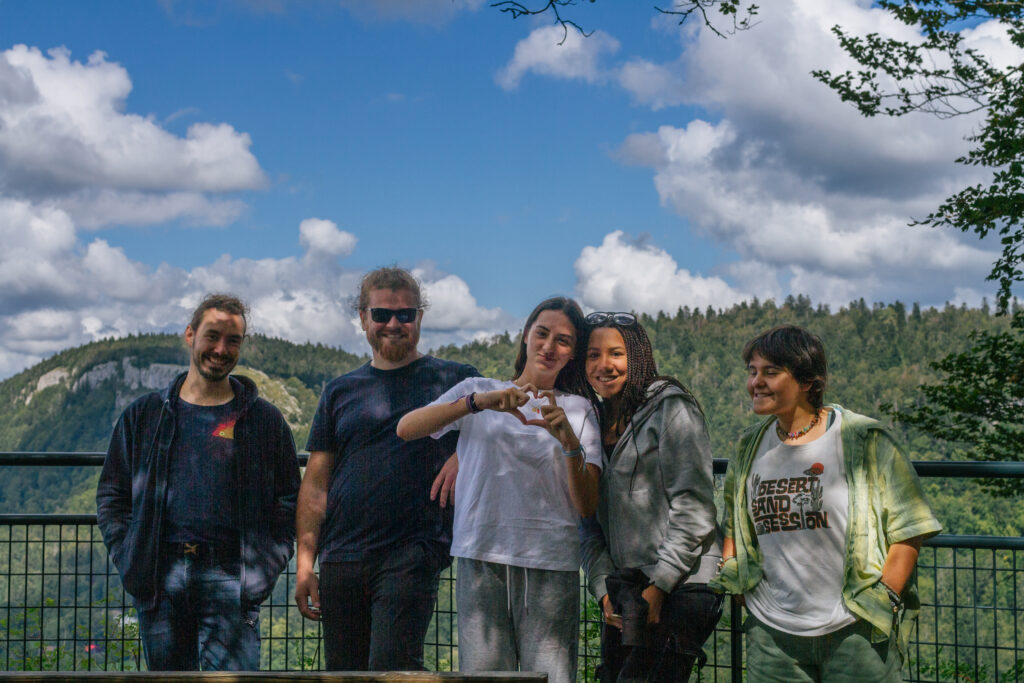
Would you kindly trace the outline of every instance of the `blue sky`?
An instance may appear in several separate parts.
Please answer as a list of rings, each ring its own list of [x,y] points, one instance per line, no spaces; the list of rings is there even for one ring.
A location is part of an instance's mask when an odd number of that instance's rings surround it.
[[[675,310],[679,306],[724,308],[753,295],[762,299],[802,293],[836,308],[852,300],[978,303],[993,288],[983,279],[996,252],[968,237],[905,227],[975,175],[954,165],[972,121],[864,120],[807,75],[811,68],[847,68],[827,28],[838,22],[855,30],[903,31],[863,0],[777,0],[753,30],[722,40],[692,22],[681,27],[639,3],[585,2],[569,11],[593,36],[562,35],[549,18],[513,20],[479,0],[211,0],[200,2],[45,2],[0,0],[0,238],[9,246],[0,257],[0,377],[11,374],[58,350],[104,336],[181,328],[197,299],[208,289],[236,290],[254,305],[254,328],[275,336],[366,349],[345,302],[363,271],[395,261],[422,277],[433,304],[425,319],[424,346],[463,341],[514,328],[538,300],[553,293],[573,294],[589,309]],[[1018,58],[999,31],[984,25],[968,29],[968,39],[1002,60]]]

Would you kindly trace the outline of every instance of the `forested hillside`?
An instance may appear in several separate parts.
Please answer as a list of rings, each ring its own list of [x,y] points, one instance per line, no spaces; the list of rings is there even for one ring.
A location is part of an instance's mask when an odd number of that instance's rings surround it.
[[[991,316],[987,310],[948,306],[941,310],[857,302],[835,313],[800,296],[784,302],[744,303],[725,311],[679,311],[641,318],[653,341],[660,372],[678,376],[697,396],[707,416],[716,457],[727,457],[739,432],[754,421],[745,390],[745,370],[739,354],[746,340],[775,324],[790,322],[809,327],[823,338],[830,357],[830,382],[825,399],[866,414],[881,416],[880,403],[907,405],[918,400],[917,385],[937,379],[928,363],[967,346],[969,331],[1005,329],[1008,318]],[[63,352],[0,384],[0,451],[103,451],[114,419],[129,401],[148,390],[165,386],[188,362],[180,336],[150,335],[98,342]],[[246,341],[238,371],[253,377],[263,395],[279,406],[293,428],[298,445],[302,447],[323,382],[360,365],[367,359],[322,345],[300,345],[256,335]],[[0,512],[92,511],[93,470],[12,468],[0,484]],[[928,486],[949,532],[1018,535],[1024,528],[1024,512],[986,494],[973,482],[929,481]],[[518,343],[517,330],[484,342],[438,348],[435,355],[474,364],[485,376],[510,377]],[[948,453],[924,434],[903,433],[914,459],[942,459]]]

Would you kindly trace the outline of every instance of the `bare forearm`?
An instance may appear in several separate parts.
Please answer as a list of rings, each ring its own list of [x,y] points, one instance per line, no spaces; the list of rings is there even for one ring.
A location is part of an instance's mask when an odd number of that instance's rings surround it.
[[[463,397],[451,403],[425,406],[407,413],[398,423],[396,431],[400,438],[407,441],[425,437],[443,428],[468,414],[470,410]]]
[[[323,508],[318,506],[311,500],[311,496],[303,496],[301,491],[296,515],[297,539],[296,561],[298,569],[312,568],[317,555],[319,534],[324,516]]]
[[[325,517],[328,482],[334,456],[324,452],[314,452],[310,454],[306,470],[299,489],[296,513],[297,569],[312,569],[317,553],[320,529]]]
[[[907,541],[891,544],[882,571],[882,582],[897,593],[902,593],[911,574],[915,567],[923,537],[916,537]]]
[[[598,496],[598,485],[600,470],[594,464],[584,463],[584,458],[582,454],[571,458],[566,458],[570,496],[578,513],[585,518],[596,512]]]
[[[735,542],[732,537],[724,537],[722,545],[722,559],[723,561],[736,555]]]

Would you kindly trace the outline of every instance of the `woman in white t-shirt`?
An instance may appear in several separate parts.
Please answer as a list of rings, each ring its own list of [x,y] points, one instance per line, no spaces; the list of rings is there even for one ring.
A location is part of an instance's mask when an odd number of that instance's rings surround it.
[[[709,586],[743,596],[749,615],[746,625],[748,678],[759,681],[899,681],[908,624],[918,608],[914,571],[921,542],[941,529],[927,503],[912,464],[879,422],[822,401],[828,373],[824,348],[818,336],[796,326],[779,326],[747,342],[742,354],[748,370],[747,386],[754,412],[767,418],[743,435],[726,474],[723,557],[720,573]]]
[[[596,508],[601,457],[599,428],[589,401],[581,396],[584,381],[578,341],[583,338],[584,320],[579,306],[571,299],[556,297],[540,303],[526,320],[512,381],[478,378],[465,379],[429,405],[409,413],[398,423],[398,436],[407,440],[459,430],[459,469],[451,554],[458,558],[456,579],[460,671],[524,670],[546,672],[553,683],[571,683],[575,680],[578,633],[580,551],[577,527],[578,517],[592,514]]]

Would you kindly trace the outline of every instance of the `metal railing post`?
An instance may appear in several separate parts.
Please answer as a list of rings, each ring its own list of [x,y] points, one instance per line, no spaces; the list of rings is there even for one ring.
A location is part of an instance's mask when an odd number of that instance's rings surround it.
[[[729,595],[728,599],[730,603],[730,655],[731,679],[733,683],[741,683],[742,679],[743,654],[742,631],[742,607],[735,598]]]

